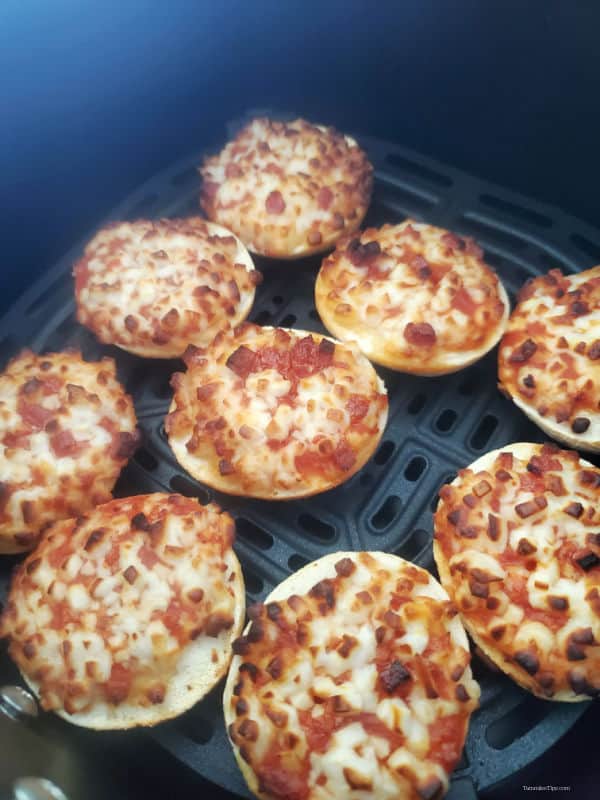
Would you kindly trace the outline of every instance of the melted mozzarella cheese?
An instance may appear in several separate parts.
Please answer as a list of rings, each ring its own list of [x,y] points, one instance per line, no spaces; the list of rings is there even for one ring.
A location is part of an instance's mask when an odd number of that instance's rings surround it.
[[[169,681],[177,674],[187,646],[199,636],[208,637],[219,647],[233,624],[236,598],[230,579],[235,573],[231,548],[233,521],[214,506],[204,506],[186,498],[158,494],[113,501],[94,510],[81,522],[70,520],[55,524],[13,580],[8,606],[0,625],[0,633],[10,639],[10,653],[24,674],[38,689],[44,709],[65,709],[69,714],[100,709],[124,701],[142,707],[157,702],[149,691],[160,685],[162,702],[169,703]],[[116,700],[110,695],[111,673],[118,664],[128,671],[126,692]],[[205,632],[209,622],[223,622]],[[136,520],[143,518],[142,529],[136,528]],[[155,533],[146,532],[152,523]],[[172,549],[175,541],[181,553]]]
[[[253,496],[284,496],[289,493],[306,491],[306,487],[327,481],[322,488],[329,488],[331,479],[320,474],[306,475],[297,466],[296,457],[308,451],[320,454],[319,447],[333,450],[342,442],[347,442],[354,452],[357,463],[364,463],[379,441],[387,419],[387,399],[385,387],[367,360],[353,346],[336,343],[334,363],[314,374],[298,379],[295,396],[290,396],[292,381],[273,368],[265,368],[249,374],[243,381],[227,364],[228,357],[240,347],[247,347],[256,353],[262,346],[272,346],[277,334],[275,329],[247,325],[241,333],[221,339],[198,363],[190,363],[176,390],[167,426],[170,442],[179,461],[199,479],[212,484],[220,457],[218,441],[230,452],[227,457],[234,470],[219,488],[235,490]],[[361,397],[367,405],[363,428],[353,427],[349,409],[353,394]],[[303,331],[287,331],[290,337],[289,349],[306,335]],[[202,386],[213,387],[210,396],[199,401],[196,392]],[[340,480],[344,478],[344,469],[338,468]],[[188,445],[195,435],[195,447]]]
[[[137,443],[136,421],[133,403],[117,380],[114,360],[86,362],[75,352],[56,353],[39,356],[25,351],[10,363],[0,378],[0,481],[5,487],[5,498],[0,513],[0,540],[5,540],[7,547],[14,545],[10,540],[17,534],[16,551],[19,547],[18,536],[28,532],[33,538],[45,523],[84,512],[95,504],[106,501],[122,467]],[[119,453],[122,436],[127,440],[126,452]],[[33,539],[19,549],[32,548]]]
[[[227,230],[198,218],[183,220],[136,221],[112,224],[98,232],[87,246],[83,257],[74,268],[79,321],[92,329],[102,342],[115,344],[131,352],[157,357],[179,357],[189,344],[207,345],[221,329],[240,323],[249,313],[255,293],[255,272],[251,258],[242,243]]]
[[[592,566],[588,572],[578,564],[582,556],[599,552],[599,546],[594,543],[594,533],[600,525],[600,472],[573,452],[561,451],[553,446],[515,444],[504,449],[504,453],[512,452],[512,465],[506,468],[498,451],[484,457],[486,469],[479,462],[461,473],[451,486],[450,494],[442,490],[442,500],[435,517],[436,537],[449,567],[449,581],[444,584],[456,600],[465,620],[481,638],[508,660],[523,651],[534,654],[540,664],[532,676],[552,674],[556,680],[551,693],[573,698],[571,670],[576,665],[587,676],[591,686],[596,687],[600,656],[594,646],[585,645],[575,665],[568,652],[571,634],[589,629],[594,641],[600,641],[600,616],[594,601],[594,589],[600,590],[600,571]],[[474,529],[475,538],[465,537],[447,519],[454,509],[461,509],[462,517],[458,527]],[[493,539],[488,535],[488,521],[490,513],[504,522],[503,536]],[[473,489],[484,480],[491,488],[478,499]],[[510,473],[511,479],[501,481],[495,477],[500,470]],[[467,496],[475,499],[468,508],[461,500]]]
[[[407,220],[399,225],[365,230],[356,241],[365,247],[374,242],[380,250],[375,257],[365,258],[363,263],[354,263],[348,248],[355,244],[345,239],[324,262],[317,280],[316,293],[318,305],[328,327],[342,340],[356,339],[368,357],[384,363],[396,361],[401,366],[446,360],[450,366],[489,343],[490,348],[499,337],[507,310],[505,296],[497,276],[485,263],[478,248],[467,246],[457,237],[441,229]],[[426,323],[436,337],[428,347],[415,345],[406,335],[407,326]],[[462,304],[454,302],[457,297],[467,299]]]
[[[299,119],[287,124],[257,118],[245,128],[216,156],[206,159],[201,171],[204,181],[202,204],[209,217],[236,232],[252,251],[274,256],[297,257],[311,250],[322,249],[343,234],[356,229],[365,213],[370,198],[372,169],[364,153],[351,138],[342,136],[333,129],[316,126]]]
[[[557,437],[563,432],[572,442],[576,439],[583,446],[600,442],[600,296],[600,267],[565,277],[556,270],[529,283],[512,314],[499,353],[499,378],[504,387],[523,406],[531,409],[555,428]],[[534,343],[536,350],[528,357],[515,360],[515,353],[526,340]],[[582,417],[589,421],[587,429],[576,431],[573,427],[574,419]],[[575,313],[570,310],[578,303]]]

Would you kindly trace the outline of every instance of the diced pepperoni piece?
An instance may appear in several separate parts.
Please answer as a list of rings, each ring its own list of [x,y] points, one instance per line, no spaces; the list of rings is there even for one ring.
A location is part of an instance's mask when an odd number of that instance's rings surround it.
[[[71,457],[76,455],[88,446],[88,441],[78,442],[73,436],[70,431],[63,430],[50,437],[50,445],[54,454],[58,457]]]
[[[226,165],[225,171],[225,175],[228,179],[241,177],[243,174],[243,172],[239,165],[234,162],[232,162]]]
[[[368,412],[369,408],[369,399],[363,395],[357,394],[352,394],[346,404],[346,409],[350,415],[351,424],[355,424],[364,418]]]
[[[141,443],[142,435],[140,430],[137,430],[132,433],[125,431],[116,431],[112,433],[111,454],[115,459],[123,459],[128,460],[133,454]]]
[[[591,345],[588,352],[588,356],[591,360],[595,360],[600,359],[600,340],[596,340]]]
[[[451,232],[447,232],[441,237],[441,241],[447,246],[453,249],[464,250],[466,246],[465,242],[461,238],[455,234]]]
[[[428,323],[408,323],[403,331],[405,340],[413,345],[418,346],[430,347],[434,345],[437,339],[436,333],[433,327]]]
[[[335,351],[335,343],[325,337],[319,342],[318,353],[318,363],[320,370],[331,365]]]
[[[109,679],[104,685],[104,692],[109,702],[116,705],[124,701],[128,696],[132,680],[132,672],[123,665],[115,662],[112,666]]]
[[[255,368],[256,360],[256,354],[249,348],[244,345],[242,345],[229,355],[225,365],[240,377],[245,379]]]
[[[319,207],[324,210],[328,209],[333,199],[333,194],[331,190],[327,187],[322,187],[319,191],[317,195],[317,202]]]
[[[220,187],[220,184],[212,181],[204,180],[203,185],[203,193],[210,199],[214,199]]]
[[[325,469],[325,461],[322,455],[319,452],[308,450],[296,455],[294,460],[295,466],[298,472],[303,475],[309,475],[313,473],[323,473]]]
[[[354,465],[356,461],[356,454],[350,445],[346,441],[342,441],[335,449],[333,455],[335,462],[340,469],[344,471],[350,470]]]
[[[54,412],[38,404],[29,403],[20,398],[18,402],[18,411],[23,421],[36,430],[42,430],[46,424],[53,416]]]
[[[523,363],[529,360],[537,350],[537,344],[531,339],[527,339],[517,348],[513,352],[509,358],[509,363]]]
[[[146,545],[142,545],[138,552],[138,556],[143,565],[148,569],[152,569],[160,560],[156,553],[151,548]]]
[[[273,369],[278,370],[281,374],[285,376],[290,366],[290,353],[286,350],[279,350],[275,347],[265,346],[259,352],[260,365],[262,369]]]
[[[312,337],[309,335],[295,342],[291,352],[291,367],[298,377],[305,377],[314,373],[318,367],[319,351],[317,346]]]
[[[286,209],[286,205],[282,195],[278,190],[271,191],[266,199],[265,204],[266,210],[271,214],[281,214]]]

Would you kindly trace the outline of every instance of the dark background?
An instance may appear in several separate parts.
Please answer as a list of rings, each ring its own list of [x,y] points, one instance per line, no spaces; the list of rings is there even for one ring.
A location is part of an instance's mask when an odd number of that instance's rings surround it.
[[[596,196],[599,179],[600,104],[599,3],[570,1],[412,0],[364,3],[350,0],[326,2],[142,0],[3,0],[0,9],[0,311],[8,306],[24,288],[142,181],[187,153],[222,142],[225,123],[250,108],[290,109],[311,119],[396,142],[566,210],[596,225]],[[99,797],[218,796],[145,740],[138,746],[133,736],[113,747],[107,739],[99,752],[97,738],[76,732],[68,750],[87,754],[76,766]],[[596,707],[528,777],[529,783],[572,783],[571,797],[591,798],[600,772],[593,754],[599,717]],[[44,756],[39,744],[18,736],[18,726],[6,730],[12,744],[9,772],[22,775],[28,758]],[[498,790],[498,800],[514,793],[523,796],[519,784]]]
[[[250,107],[295,110],[311,119],[392,140],[560,207],[595,224],[599,169],[600,107],[598,103],[600,3],[569,0],[502,2],[475,0],[405,0],[394,2],[255,0],[169,0],[4,0],[0,6],[0,196],[1,221],[0,308],[7,306],[31,278],[57,259],[75,240],[92,230],[107,211],[146,178],[185,154],[222,140],[225,122]]]

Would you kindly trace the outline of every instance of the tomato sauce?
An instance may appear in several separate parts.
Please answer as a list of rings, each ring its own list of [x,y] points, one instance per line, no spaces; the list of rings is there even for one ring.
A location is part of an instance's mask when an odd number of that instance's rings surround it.
[[[17,406],[18,412],[25,423],[35,430],[41,430],[45,425],[53,416],[55,412],[49,410],[38,404],[33,404],[26,402],[23,398],[19,398]]]
[[[298,717],[306,736],[309,750],[316,752],[325,752],[334,733],[339,730],[351,724],[358,722],[369,736],[377,736],[388,741],[392,751],[404,745],[405,738],[401,733],[390,729],[374,713],[360,712],[353,712],[335,713],[327,702],[324,706],[324,713],[318,717],[313,717],[310,710],[298,711]]]
[[[437,720],[429,727],[429,733],[430,745],[427,757],[441,765],[446,772],[451,773],[461,754],[466,720],[465,714],[453,714]]]
[[[478,305],[473,299],[467,290],[461,287],[454,296],[452,302],[452,307],[470,317],[474,314],[477,309]]]
[[[510,574],[509,579],[504,582],[503,589],[513,603],[523,609],[525,616],[523,621],[534,621],[539,622],[546,626],[553,631],[560,629],[567,621],[568,617],[559,611],[555,611],[550,608],[547,610],[535,608],[529,603],[529,593],[527,587],[527,577],[513,573]],[[519,562],[523,562],[522,556]]]
[[[282,763],[282,753],[276,741],[256,770],[259,781],[259,787],[262,792],[267,792],[269,796],[283,800],[304,800],[309,796],[308,778],[310,766],[308,753],[302,761],[298,760],[298,770],[294,771]]]
[[[368,413],[370,404],[368,398],[363,395],[357,394],[352,394],[346,404],[346,409],[350,416],[351,424],[354,425],[362,420]]]
[[[110,702],[115,704],[123,701],[129,693],[133,676],[131,671],[119,663],[113,663],[109,679],[104,685],[104,692]]]

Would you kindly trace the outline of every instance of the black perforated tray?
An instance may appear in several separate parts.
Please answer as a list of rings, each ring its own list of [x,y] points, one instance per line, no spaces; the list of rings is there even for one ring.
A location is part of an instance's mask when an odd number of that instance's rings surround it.
[[[344,486],[310,499],[280,503],[237,499],[212,491],[189,478],[178,466],[164,437],[163,420],[171,398],[170,375],[182,367],[181,361],[147,361],[99,343],[75,322],[71,267],[84,246],[81,242],[29,289],[0,322],[0,359],[3,363],[25,345],[39,352],[77,345],[88,359],[108,354],[116,359],[121,379],[133,395],[145,442],[117,483],[118,496],[165,489],[193,496],[205,503],[213,499],[237,517],[237,550],[244,569],[249,603],[261,599],[290,572],[325,553],[345,549],[384,549],[434,570],[431,552],[432,515],[440,485],[485,451],[518,440],[542,441],[541,433],[496,390],[496,352],[465,371],[440,379],[417,378],[379,369],[389,391],[390,417],[381,445],[371,461]],[[556,266],[569,272],[590,267],[600,258],[600,232],[552,208],[541,205],[402,148],[367,137],[358,137],[375,167],[375,193],[366,224],[396,223],[409,216],[476,237],[512,297],[527,278]],[[481,707],[473,716],[463,757],[455,773],[451,795],[470,796],[514,774],[554,744],[584,711],[588,703],[562,704],[539,700],[516,687],[507,677],[489,670],[475,656],[473,669],[482,689]],[[226,736],[220,702],[222,684],[192,710],[176,720],[157,727],[149,734],[176,758],[201,775],[246,798],[250,796],[236,766]],[[250,318],[256,322],[323,331],[312,297],[319,258],[290,263],[255,260],[265,276]],[[150,180],[112,212],[107,219],[187,215],[198,211],[199,180],[195,169],[203,156],[196,152]],[[5,595],[9,572],[16,558],[4,558],[0,564],[0,595]],[[11,673],[4,649],[0,654],[0,676]]]

